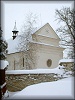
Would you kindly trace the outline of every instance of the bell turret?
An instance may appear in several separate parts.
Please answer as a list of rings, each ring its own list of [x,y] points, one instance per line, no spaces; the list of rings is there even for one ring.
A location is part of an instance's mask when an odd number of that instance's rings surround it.
[[[15,39],[18,34],[19,31],[17,30],[16,26],[16,22],[15,20],[15,25],[13,31],[12,30],[13,34],[12,38],[13,36],[13,41]]]

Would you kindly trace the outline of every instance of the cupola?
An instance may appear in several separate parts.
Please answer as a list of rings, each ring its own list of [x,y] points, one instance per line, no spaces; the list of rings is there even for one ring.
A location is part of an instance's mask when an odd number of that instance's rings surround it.
[[[14,40],[18,34],[19,31],[17,30],[16,25],[16,20],[15,23],[12,33],[13,31],[13,37],[12,35],[13,39]]]

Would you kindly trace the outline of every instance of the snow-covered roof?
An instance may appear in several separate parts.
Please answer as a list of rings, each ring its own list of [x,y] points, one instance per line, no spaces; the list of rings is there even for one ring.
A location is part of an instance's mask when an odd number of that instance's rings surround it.
[[[8,49],[8,54],[15,53],[15,52],[19,52],[19,49],[17,49],[20,42],[20,35],[18,35],[13,41],[13,38],[11,38],[7,40],[8,46],[7,51]],[[40,28],[38,28],[38,29],[33,31],[33,34],[35,34]],[[39,43],[37,44],[42,44],[48,46],[50,45],[43,43]],[[16,29],[16,24],[15,22],[14,30],[18,31]],[[44,27],[46,24],[45,25],[41,27],[41,28]],[[52,45],[51,45],[49,46],[54,46]],[[47,24],[48,24],[48,23],[47,22]],[[22,35],[23,35],[23,34],[22,33]]]
[[[53,39],[56,39],[57,40],[56,38],[53,38],[49,36],[38,34],[38,36],[41,36]],[[58,39],[59,42],[60,38],[58,38]]]
[[[65,63],[74,62],[74,59],[62,59],[59,61],[59,65],[61,63]]]
[[[40,42],[31,41],[31,43],[33,43],[46,46],[54,47],[61,48],[59,47],[61,46],[55,46],[51,44],[44,43]],[[61,49],[65,49],[66,48],[62,48],[62,46]]]
[[[19,52],[19,50],[17,48],[19,43],[19,39],[20,39],[18,35],[13,41],[13,38],[11,38],[7,40],[8,46],[7,51],[8,49],[8,54],[15,53],[15,52]]]
[[[9,65],[8,61],[4,60],[0,60],[0,65],[1,63],[0,68],[0,69],[4,69],[5,68]]]

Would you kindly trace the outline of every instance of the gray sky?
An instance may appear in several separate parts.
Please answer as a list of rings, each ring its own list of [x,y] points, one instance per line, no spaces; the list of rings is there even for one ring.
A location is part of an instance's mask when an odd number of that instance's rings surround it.
[[[34,13],[38,15],[38,20],[39,24],[38,22],[38,27],[46,23],[48,23],[52,26],[55,31],[58,27],[57,21],[55,21],[55,9],[61,9],[63,7],[71,7],[73,6],[73,2],[72,1],[68,2],[70,1],[67,2],[63,1],[65,2],[54,1],[56,2],[47,1],[49,2],[45,1],[36,1],[38,2],[34,1],[36,2],[32,1],[34,2],[30,1],[32,2],[28,1],[30,2],[24,1],[18,1],[16,2],[12,1],[14,2],[8,1],[9,2],[5,1],[2,1],[2,29],[6,40],[7,39],[8,39],[12,37],[12,31],[15,23],[15,19],[16,21],[18,31],[21,31],[21,29],[25,19],[25,16],[30,12]]]

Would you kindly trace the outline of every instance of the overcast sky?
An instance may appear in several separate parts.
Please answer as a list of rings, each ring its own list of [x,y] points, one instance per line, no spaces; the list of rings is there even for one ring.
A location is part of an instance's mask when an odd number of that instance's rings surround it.
[[[73,6],[73,2],[72,1],[68,2],[70,1],[64,2],[66,1],[62,2],[56,1],[55,2],[47,1],[49,2],[45,1],[36,1],[38,2],[34,1],[36,2],[32,1],[34,2],[30,1],[32,2],[28,1],[30,2],[24,1],[18,1],[16,2],[12,1],[14,2],[8,1],[9,2],[5,1],[2,1],[2,17],[1,15],[2,21],[2,29],[6,40],[7,39],[8,39],[12,37],[12,32],[15,22],[16,19],[16,23],[18,31],[21,31],[22,26],[25,19],[25,16],[30,12],[34,13],[38,15],[38,20],[39,24],[38,22],[38,27],[46,23],[48,23],[52,26],[55,31],[58,27],[57,21],[55,21],[55,9],[61,9],[63,7],[71,7]]]

